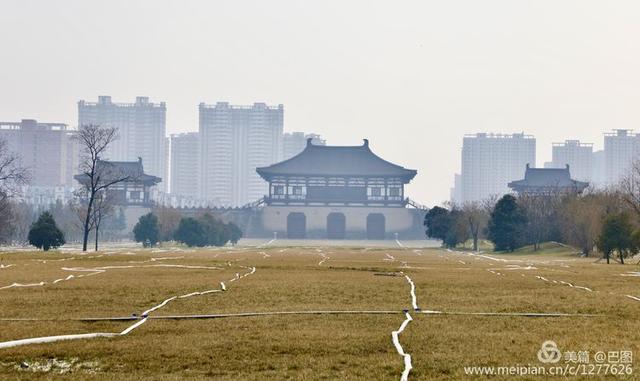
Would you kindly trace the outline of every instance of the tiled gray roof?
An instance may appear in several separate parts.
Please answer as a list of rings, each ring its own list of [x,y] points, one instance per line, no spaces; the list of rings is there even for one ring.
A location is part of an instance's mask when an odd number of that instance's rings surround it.
[[[570,171],[568,166],[565,168],[531,168],[527,165],[524,179],[510,182],[508,185],[513,189],[525,187],[542,188],[574,188],[581,190],[587,187],[588,183],[571,179]]]
[[[362,146],[331,146],[313,145],[309,139],[306,148],[299,154],[287,160],[268,166],[255,169],[263,178],[267,179],[277,175],[324,176],[399,177],[409,181],[417,174],[416,170],[407,169],[403,167],[389,162],[375,155],[370,149],[366,138]]]

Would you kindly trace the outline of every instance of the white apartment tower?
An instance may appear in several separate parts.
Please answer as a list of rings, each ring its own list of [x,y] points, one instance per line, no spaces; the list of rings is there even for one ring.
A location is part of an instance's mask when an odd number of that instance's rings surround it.
[[[303,132],[289,132],[284,134],[283,139],[283,154],[282,159],[285,160],[290,158],[298,154],[304,150],[307,145],[307,140],[312,138],[312,144],[326,146],[326,141],[318,134],[311,133],[307,134]]]
[[[495,195],[500,196],[510,192],[507,183],[522,178],[527,164],[535,167],[536,157],[536,139],[532,136],[521,133],[515,134],[498,134],[476,133],[478,134],[467,135],[463,138],[461,175],[460,180],[460,203],[479,201]]]
[[[166,175],[166,106],[165,102],[157,103],[150,103],[148,97],[136,97],[135,103],[113,103],[110,96],[99,96],[98,102],[87,102],[83,100],[78,102],[78,122],[80,126],[89,124],[114,127],[118,130],[118,138],[109,148],[105,159],[116,161],[136,161],[140,156],[143,160],[145,172],[164,179]],[[165,190],[168,186],[167,181],[163,181]]]
[[[582,143],[578,140],[567,140],[563,143],[553,143],[552,148],[552,157],[551,168],[565,168],[568,164],[570,167],[570,172],[573,179],[585,182],[591,182],[593,175],[593,144],[587,143]]]
[[[605,170],[607,184],[614,184],[621,180],[629,171],[634,161],[638,158],[640,151],[640,136],[632,132],[632,130],[618,129],[611,133],[605,133],[604,140]]]
[[[267,166],[280,161],[282,157],[283,123],[284,105],[270,106],[263,103],[255,103],[251,106],[235,106],[222,101],[212,105],[201,103],[199,107],[200,163],[200,198],[207,200],[218,206],[241,206],[259,199],[268,193],[268,185],[256,172],[256,168]]]
[[[199,151],[199,133],[195,132],[187,133],[171,134],[171,176],[170,187],[172,195],[194,199],[198,198],[199,190],[199,179],[200,175],[199,162],[200,158]]]

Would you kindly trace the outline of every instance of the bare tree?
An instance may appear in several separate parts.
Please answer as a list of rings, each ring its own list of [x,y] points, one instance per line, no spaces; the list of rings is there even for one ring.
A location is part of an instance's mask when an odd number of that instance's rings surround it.
[[[95,251],[98,251],[98,246],[100,230],[101,224],[105,218],[109,216],[113,213],[114,207],[113,197],[105,189],[97,194],[95,198],[94,205],[92,213],[92,225],[95,232]]]
[[[160,206],[153,209],[153,214],[157,216],[158,220],[159,236],[161,242],[173,240],[173,234],[177,229],[182,218],[181,213],[177,209],[169,207]]]
[[[469,232],[469,234],[473,241],[473,250],[477,252],[479,248],[478,243],[480,236],[486,228],[489,220],[490,211],[480,202],[470,202],[462,204],[461,211],[466,222]]]
[[[605,193],[592,193],[582,196],[577,196],[567,199],[560,210],[559,215],[559,222],[564,242],[579,248],[584,256],[589,256],[596,246],[596,242],[602,230],[603,220],[607,210],[608,205],[612,203],[610,196]]]
[[[6,141],[0,138],[0,241],[8,240],[10,234],[11,222],[13,210],[10,199],[17,193],[20,186],[29,182],[29,174],[27,170],[20,165],[20,158],[18,154],[10,151]]]
[[[116,129],[111,127],[102,127],[94,125],[86,125],[80,127],[77,137],[81,145],[81,149],[82,155],[80,165],[81,177],[80,182],[84,185],[87,199],[86,208],[83,224],[83,251],[87,251],[87,247],[90,231],[94,224],[94,210],[96,199],[100,192],[105,191],[114,184],[128,180],[129,176],[117,172],[106,162],[101,160],[110,144],[117,139]]]
[[[10,151],[7,142],[3,139],[0,138],[0,197],[9,198],[17,193],[18,187],[29,182],[30,178],[27,169],[21,166],[20,162],[20,158],[18,154]]]
[[[518,203],[522,206],[525,211],[527,219],[527,241],[532,244],[535,251],[539,250],[542,242],[551,240],[558,235],[558,219],[557,215],[564,198],[571,194],[570,193],[561,191],[548,191],[541,194],[522,193],[518,195]]]
[[[621,198],[627,206],[631,208],[638,222],[640,219],[640,159],[638,159],[633,162],[628,174],[622,178],[619,184],[618,188]]]

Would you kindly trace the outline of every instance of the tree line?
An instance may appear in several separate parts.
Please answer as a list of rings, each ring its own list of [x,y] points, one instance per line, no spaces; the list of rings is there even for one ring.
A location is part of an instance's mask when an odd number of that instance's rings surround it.
[[[461,205],[447,204],[443,207],[438,206],[429,210],[424,220],[427,237],[442,240],[444,246],[453,248],[471,241],[472,250],[479,251],[479,241],[485,239],[491,242],[495,251],[512,252],[529,244],[535,252],[540,249],[542,243],[552,241],[578,248],[583,256],[590,256],[597,252],[609,262],[613,257],[623,264],[625,259],[640,252],[640,164],[636,164],[623,180],[614,187],[599,190],[589,189],[581,194],[557,192],[558,193],[506,195],[499,198],[493,197],[481,202],[465,203]]]
[[[161,208],[159,213],[151,213],[141,216],[133,230],[135,242],[142,242],[144,247],[152,247],[160,242],[172,240],[183,243],[190,247],[223,246],[230,242],[235,245],[242,236],[242,231],[238,226],[230,222],[224,223],[207,212],[197,217],[183,217],[173,208]]]

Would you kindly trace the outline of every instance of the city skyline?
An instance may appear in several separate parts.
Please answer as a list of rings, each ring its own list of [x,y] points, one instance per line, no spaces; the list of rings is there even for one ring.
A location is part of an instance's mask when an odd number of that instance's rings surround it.
[[[594,150],[602,150],[603,132],[615,129],[640,129],[639,96],[635,90],[640,80],[640,54],[632,47],[640,29],[635,17],[640,9],[637,2],[622,1],[603,7],[599,1],[583,1],[578,8],[572,1],[553,1],[553,13],[545,2],[525,3],[505,1],[446,3],[408,2],[405,8],[379,2],[365,2],[300,4],[287,1],[270,4],[249,1],[233,3],[119,1],[91,4],[70,0],[63,6],[49,2],[9,1],[0,14],[0,38],[6,59],[0,81],[13,91],[0,93],[0,114],[4,120],[34,119],[74,124],[77,101],[109,93],[115,99],[133,99],[141,94],[167,103],[167,135],[198,130],[197,104],[225,100],[233,104],[250,104],[256,101],[287,106],[284,131],[315,131],[333,144],[350,146],[364,137],[376,142],[379,153],[398,163],[418,169],[420,174],[407,188],[407,193],[424,203],[439,204],[447,199],[453,176],[460,168],[461,135],[483,131],[501,133],[525,132],[536,136],[538,165],[551,160],[550,144],[574,138],[595,143]],[[118,28],[112,28],[112,21],[118,19]],[[172,21],[158,24],[158,18]],[[19,29],[21,38],[12,38]],[[569,29],[565,20],[573,20]]]
[[[213,105],[199,104],[201,124],[198,131],[166,135],[165,122],[166,102],[150,103],[147,96],[137,96],[135,103],[113,103],[111,96],[102,95],[93,103],[82,100],[78,102],[78,122],[85,124],[102,124],[117,127],[128,139],[117,138],[105,159],[132,161],[133,157],[149,156],[149,150],[158,151],[159,148],[144,141],[142,152],[135,136],[152,128],[162,150],[153,154],[157,166],[164,167],[162,178],[164,183],[160,191],[170,198],[157,194],[158,202],[174,205],[198,205],[241,206],[262,197],[266,186],[253,171],[260,165],[272,164],[300,153],[309,138],[317,145],[325,145],[326,141],[317,133],[283,130],[284,118],[284,105],[274,107],[258,101],[251,105],[231,105],[227,102],[218,102]],[[462,136],[462,168],[454,174],[454,180],[445,203],[450,201],[458,204],[471,201],[478,201],[501,194],[509,193],[507,183],[518,178],[524,164],[536,168],[563,168],[570,164],[572,177],[598,187],[615,184],[630,167],[632,159],[640,150],[640,135],[629,129],[616,129],[603,132],[604,150],[593,150],[594,145],[575,138],[551,144],[552,160],[540,164],[536,158],[536,136],[520,133],[507,134],[488,132],[479,132]],[[217,176],[212,183],[235,184],[227,190],[227,199],[221,201],[220,197],[205,194],[207,187],[203,186],[202,162],[214,159],[210,154],[201,154],[201,135],[207,131],[201,129],[208,125],[227,130],[223,135],[231,140],[221,145],[213,141],[217,148],[209,153],[229,151],[235,164],[218,168],[227,173],[231,168],[231,177],[222,181]],[[10,148],[17,145],[7,132],[29,131],[34,132],[50,130],[66,132],[71,137],[77,130],[63,123],[43,123],[24,118],[20,122],[2,122]],[[29,185],[33,189],[22,197],[30,202],[42,203],[49,199],[66,199],[72,190],[59,188],[75,185],[55,183],[40,180]],[[250,115],[260,109],[277,111],[275,130],[270,132],[269,115]],[[515,138],[524,138],[534,143],[525,150],[514,149],[520,145],[502,144]],[[478,146],[471,156],[467,141],[496,141]],[[212,121],[203,123],[203,113],[220,110],[232,113],[209,116]],[[62,164],[67,166],[63,171],[70,173],[78,158],[69,159],[72,154]],[[500,167],[504,161],[511,168],[502,172],[486,171],[485,167]],[[275,144],[266,151],[259,147],[257,153],[255,143],[262,144],[265,138]],[[179,184],[183,191],[167,190]],[[182,161],[187,158],[196,159],[189,163]],[[178,145],[175,150],[170,142],[175,141]],[[48,160],[45,154],[37,160]],[[513,160],[516,150],[519,158]],[[100,110],[100,106],[106,106],[107,110]],[[41,126],[35,131],[32,126]]]

